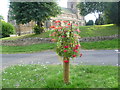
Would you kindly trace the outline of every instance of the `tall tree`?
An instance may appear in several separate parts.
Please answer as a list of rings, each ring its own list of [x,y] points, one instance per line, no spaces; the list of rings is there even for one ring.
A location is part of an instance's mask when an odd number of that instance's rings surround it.
[[[84,16],[85,16],[90,13],[96,13],[100,14],[104,11],[105,7],[104,3],[105,4],[104,2],[82,2],[77,5],[77,6],[80,10],[80,14]]]
[[[16,23],[19,24],[24,24],[28,23],[32,20],[36,22],[38,26],[41,26],[42,25],[42,21],[43,22],[51,17],[51,16],[54,17],[58,14],[61,13],[61,9],[60,8],[57,4],[56,2],[10,2],[10,7],[11,11],[10,9],[11,12],[10,12],[12,19],[16,20]]]
[[[85,16],[90,13],[95,13],[96,11],[99,15],[100,16],[102,16],[99,14],[103,14],[104,19],[105,17],[105,22],[103,23],[109,23],[120,24],[120,21],[118,20],[119,16],[118,18],[118,13],[120,13],[120,9],[118,9],[119,7],[120,2],[81,2],[83,3],[79,3],[77,6],[80,10],[81,11],[80,14],[84,16]],[[98,17],[99,20],[100,17]]]
[[[107,7],[105,10],[104,15],[106,17],[106,21],[107,23],[120,24],[119,19],[118,21],[119,16],[118,18],[118,13],[120,13],[120,10],[118,5],[120,2],[119,3],[117,2],[110,2],[106,4],[106,8]]]

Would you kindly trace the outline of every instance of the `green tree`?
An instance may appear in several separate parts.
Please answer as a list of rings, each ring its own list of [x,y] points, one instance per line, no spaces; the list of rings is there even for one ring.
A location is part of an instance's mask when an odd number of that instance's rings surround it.
[[[19,24],[24,24],[28,23],[32,20],[36,22],[39,27],[42,27],[43,26],[43,22],[46,20],[47,20],[51,17],[55,17],[56,15],[61,13],[61,10],[59,6],[58,6],[56,2],[10,2],[10,10],[11,8],[10,13],[13,20],[16,20],[16,23]]]
[[[119,6],[120,2],[119,3],[117,2],[110,2],[106,4],[106,7],[108,8],[106,8],[104,13],[106,18],[106,21],[107,23],[120,24],[119,19],[118,21],[119,16],[118,18],[118,13],[120,13],[120,10],[118,4]]]
[[[2,15],[0,15],[0,20],[4,20],[4,19]]]
[[[11,35],[9,34],[14,34],[15,33],[15,29],[13,25],[4,21],[1,21],[2,25],[1,23],[0,28],[3,28],[1,29],[0,30],[0,37],[9,37]]]
[[[118,19],[118,13],[120,13],[120,9],[117,8],[120,6],[118,6],[120,3],[120,2],[81,2],[83,3],[79,3],[77,6],[80,10],[81,11],[80,14],[84,16],[85,16],[90,13],[95,13],[96,12],[100,15],[98,16],[102,15],[100,14],[105,15],[103,16],[105,20],[104,23],[110,23],[119,24],[120,22]],[[99,20],[102,19],[101,17],[99,18],[98,17],[97,22],[98,20],[99,19]]]
[[[105,7],[104,3],[105,4],[104,2],[80,2],[77,6],[80,10],[80,14],[84,16],[85,16],[90,13],[96,13],[96,12],[100,14],[104,11]]]
[[[100,15],[98,19],[97,20],[96,18],[95,25],[104,25],[105,23],[105,21],[103,15]]]
[[[86,24],[87,25],[93,25],[94,24],[93,20],[89,20]]]

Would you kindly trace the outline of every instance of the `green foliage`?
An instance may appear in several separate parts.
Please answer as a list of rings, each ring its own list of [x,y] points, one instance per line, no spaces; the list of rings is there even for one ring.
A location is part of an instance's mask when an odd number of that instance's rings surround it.
[[[98,19],[97,20],[96,18],[95,25],[104,25],[105,23],[105,21],[103,15],[100,15]]]
[[[95,13],[96,12],[100,14],[103,14],[105,19],[105,21],[104,22],[109,24],[110,23],[116,24],[120,24],[120,20],[118,20],[119,18],[118,14],[119,15],[118,13],[120,13],[120,9],[118,9],[119,7],[120,2],[81,2],[83,3],[79,3],[77,6],[80,10],[81,11],[80,14],[84,16],[85,16],[90,13]],[[101,22],[101,21],[102,20],[98,21]]]
[[[90,13],[92,13],[99,12],[97,13],[102,12],[103,12],[105,8],[104,5],[106,3],[102,2],[80,2],[77,6],[80,10],[80,14],[84,16],[85,16]]]
[[[93,20],[89,20],[86,24],[88,26],[89,25],[93,25],[94,24]]]
[[[20,23],[24,24],[28,23],[32,20],[38,22],[45,22],[43,21],[50,19],[48,18],[53,17],[60,13],[61,13],[61,9],[60,8],[57,4],[56,2],[10,2],[11,13],[10,11],[10,13],[12,17],[12,19],[15,19],[18,24]]]
[[[3,28],[1,29],[0,30],[0,34],[1,36],[0,37],[7,37],[11,34],[14,34],[15,33],[15,29],[13,25],[9,23],[4,22],[6,21],[1,21],[1,27],[0,28]]]
[[[73,72],[71,73],[70,74],[70,79],[71,79],[69,84],[65,84],[63,83],[63,79],[61,78],[63,75],[63,69],[61,65],[34,65],[30,64],[32,65],[18,65],[9,67],[4,70],[3,69],[2,76],[2,87],[5,88],[118,88],[118,67],[116,66],[107,66],[83,65],[71,65],[70,68],[70,72]]]
[[[110,2],[107,4],[106,5],[107,8],[105,9],[105,13],[104,13],[106,18],[106,22],[109,23],[118,24],[116,25],[120,24],[119,18],[118,14],[119,16],[118,12],[119,14],[120,12],[119,6],[120,2]]]
[[[80,32],[79,29],[67,21],[64,22],[63,20],[64,24],[66,25],[62,26],[59,24],[63,22],[61,21],[57,20],[59,21],[56,21],[54,22],[59,25],[53,26],[52,26],[54,31],[51,35],[53,39],[52,40],[56,42],[57,42],[56,52],[57,52],[59,56],[67,58],[73,58],[80,55],[79,51],[80,53],[79,47],[80,49],[80,44],[78,40],[79,36],[78,37],[78,32]]]
[[[40,27],[37,25],[33,27],[35,35],[36,34],[40,34],[44,31],[44,27]]]
[[[0,20],[4,20],[4,19],[2,15],[0,15]]]

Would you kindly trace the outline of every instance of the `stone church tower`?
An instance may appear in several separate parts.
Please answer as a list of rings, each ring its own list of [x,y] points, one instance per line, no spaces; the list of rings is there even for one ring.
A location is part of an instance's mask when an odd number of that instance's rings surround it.
[[[68,0],[67,4],[67,8],[68,8],[72,10],[74,14],[77,14],[77,18],[81,20],[82,21],[81,24],[84,25],[85,25],[85,23],[84,16],[82,16],[80,15],[80,11],[77,7],[77,4],[79,4],[79,0],[73,0],[73,2],[69,2],[69,0]]]

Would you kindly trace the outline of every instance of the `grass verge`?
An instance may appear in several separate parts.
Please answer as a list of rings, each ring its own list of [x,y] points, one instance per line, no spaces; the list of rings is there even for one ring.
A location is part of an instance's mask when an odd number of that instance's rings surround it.
[[[36,44],[24,46],[0,46],[3,48],[0,48],[0,52],[7,54],[16,53],[26,53],[39,52],[45,50],[47,50],[54,49],[56,45],[55,43],[43,43],[39,44]]]
[[[0,48],[0,52],[7,54],[16,53],[26,53],[37,52],[45,50],[54,49],[56,47],[56,43],[43,43],[41,44],[36,44],[24,46],[0,46],[3,48]],[[106,50],[111,49],[118,49],[118,39],[113,39],[115,40],[108,40],[96,42],[81,42],[82,49],[94,49],[98,50],[103,49],[108,49]]]
[[[70,67],[70,84],[67,85],[63,83],[63,67],[62,69],[61,65],[46,65],[48,66],[40,65],[15,65],[17,66],[13,66],[6,69],[2,73],[2,87],[5,88],[118,88],[118,67],[116,66],[99,66],[79,65],[81,66],[77,65],[73,66],[72,64]]]
[[[118,40],[120,41],[120,39],[114,39],[112,40],[107,40],[95,42],[83,42],[81,43],[82,49],[94,49],[98,50],[103,49],[111,50],[112,49],[116,49],[120,48],[120,46],[118,46]]]

